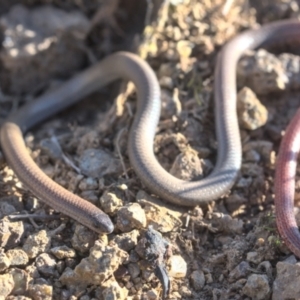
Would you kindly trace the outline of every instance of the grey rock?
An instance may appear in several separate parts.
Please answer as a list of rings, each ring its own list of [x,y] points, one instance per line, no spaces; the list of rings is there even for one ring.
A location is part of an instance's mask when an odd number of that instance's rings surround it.
[[[212,226],[219,229],[219,230],[224,232],[227,233],[241,233],[243,229],[243,221],[241,220],[232,218],[230,215],[221,213],[213,213],[211,214],[212,220]]]
[[[103,289],[102,294],[103,299],[112,299],[125,300],[127,299],[128,291],[125,287],[120,287],[120,285],[114,280],[109,280],[102,285]]]
[[[261,254],[260,256],[259,253],[254,251],[253,252],[249,252],[248,251],[246,260],[255,264],[259,264],[262,260]]]
[[[120,161],[113,157],[113,155],[104,150],[98,149],[85,149],[79,159],[79,167],[82,173],[87,176],[94,178],[100,178],[105,175],[118,173],[121,169]]]
[[[76,224],[75,230],[71,240],[72,246],[75,250],[77,250],[81,253],[85,253],[89,251],[89,250],[93,245],[96,239],[96,235],[90,230],[84,226],[80,224]]]
[[[239,61],[237,69],[238,86],[246,86],[255,91],[255,93],[262,95],[266,95],[272,92],[277,92],[281,91],[285,89],[288,82],[288,78],[283,66],[281,62],[278,57],[273,54],[269,53],[265,50],[261,49],[261,50],[255,52],[250,55],[246,55]]]
[[[30,297],[35,300],[52,300],[53,298],[53,288],[51,285],[44,283],[45,284],[41,283],[42,284],[30,284],[28,290]]]
[[[293,265],[297,263],[297,260],[295,256],[293,255],[291,255],[287,257],[284,261],[286,263],[292,264]]]
[[[123,205],[123,201],[114,193],[107,191],[106,190],[102,196],[101,195],[100,201],[101,207],[105,213],[114,215],[117,212],[118,208],[122,206]]]
[[[20,222],[11,222],[6,218],[0,220],[0,246],[3,247],[9,248],[13,248],[19,245],[22,235],[23,237],[24,231],[24,227],[23,222],[19,221]]]
[[[203,271],[199,270],[195,270],[197,271],[193,271],[191,275],[190,274],[191,283],[193,287],[196,291],[198,291],[202,290],[205,284],[205,277]]]
[[[227,210],[231,213],[241,208],[242,206],[248,202],[248,200],[244,197],[237,194],[231,194],[233,195],[229,195],[225,200],[224,199]]]
[[[61,160],[63,155],[62,149],[57,141],[51,138],[47,138],[40,141],[40,147],[51,159],[56,160]]]
[[[105,245],[102,241],[97,240],[94,246],[90,249],[90,253],[89,257],[82,259],[80,263],[75,267],[74,271],[68,268],[65,271],[60,278],[60,281],[64,284],[71,285],[75,284],[85,286],[93,284],[100,285],[106,280],[112,276],[113,272],[117,270],[124,260],[128,258],[128,254],[116,246],[113,247]]]
[[[267,164],[272,164],[272,159],[271,154],[273,150],[273,143],[269,141],[263,140],[258,140],[254,141],[251,141],[244,145],[243,148],[243,152],[254,151],[258,153],[260,157],[263,161],[269,163]]]
[[[124,232],[128,232],[134,229],[140,229],[145,227],[147,223],[145,212],[140,205],[141,204],[135,203],[131,203],[124,206],[118,210],[117,215],[117,219],[116,226],[120,231]]]
[[[262,262],[257,266],[257,270],[263,273],[265,273],[268,277],[270,281],[273,281],[273,268],[270,262],[268,261],[264,261]]]
[[[13,280],[14,282],[14,286],[12,292],[13,295],[22,295],[26,294],[26,290],[27,291],[30,279],[31,279],[29,275],[26,271],[20,269],[14,268],[13,268],[9,270],[9,274],[12,275]]]
[[[0,202],[0,210],[2,214],[2,215],[7,216],[5,215],[9,215],[15,212],[16,212],[16,208],[11,204],[7,202]]]
[[[10,260],[4,252],[4,251],[2,248],[0,251],[0,272],[2,272],[7,269],[10,265]]]
[[[176,103],[175,102],[171,93],[168,91],[164,89],[162,89],[161,92],[161,111],[162,119],[165,119],[172,118],[172,116],[177,115]],[[165,78],[164,81],[166,81],[166,78],[171,78],[167,76],[165,76],[161,78]],[[169,82],[168,85],[172,85],[173,83],[174,82]],[[160,81],[161,83],[162,79],[160,79]]]
[[[154,289],[150,289],[152,290],[147,291],[146,295],[146,299],[149,300],[157,300],[159,299],[159,295],[157,291]]]
[[[58,273],[56,269],[56,261],[50,255],[46,253],[41,253],[35,260],[35,264],[39,273],[47,277],[52,276],[58,276]]]
[[[18,196],[3,196],[5,197],[1,197],[0,200],[1,202],[5,202],[11,205],[15,208],[16,211],[22,211],[24,208],[24,203],[22,199],[22,197]]]
[[[3,299],[11,293],[14,287],[14,282],[12,274],[8,273],[0,275],[0,297],[3,297]]]
[[[292,264],[288,262],[278,262],[276,266],[276,270],[277,272],[276,277],[273,283],[273,291],[272,300],[293,299],[298,299],[300,294],[300,287],[299,283],[300,277],[300,263]]]
[[[84,191],[89,190],[94,190],[98,189],[98,182],[95,178],[89,177],[88,178],[84,178],[84,179],[80,181],[79,186],[78,186],[80,190]]]
[[[63,246],[58,246],[50,249],[51,253],[59,259],[69,258],[73,258],[76,257],[76,253],[74,249],[70,248],[65,245],[61,245]]]
[[[139,275],[141,271],[139,265],[136,263],[129,263],[127,267],[128,269],[128,271],[132,279],[137,278]]]
[[[128,252],[134,248],[137,244],[139,235],[139,231],[138,230],[134,230],[130,232],[117,235],[112,239],[112,242],[116,243],[120,249],[124,250],[124,251]]]
[[[203,171],[201,161],[198,156],[198,153],[190,148],[187,148],[184,152],[179,154],[176,158],[171,168],[170,173],[174,176],[180,179],[185,180],[191,180],[202,175],[203,175]]]
[[[42,230],[29,236],[28,237],[25,242],[23,246],[23,249],[27,254],[29,258],[34,258],[39,254],[45,252],[46,252],[50,249],[51,243],[51,236],[44,230]]]
[[[257,98],[253,91],[247,87],[245,87],[239,91],[237,98],[237,110],[239,122],[242,128],[250,130],[254,130],[266,124],[268,117],[268,112],[266,108]]]
[[[285,73],[288,79],[287,86],[287,88],[292,90],[299,89],[300,85],[299,68],[300,63],[300,59],[298,55],[294,55],[290,53],[284,53],[278,56],[279,59],[282,64]]]
[[[244,158],[243,156],[245,162],[252,162],[256,163],[260,161],[261,157],[259,153],[256,150],[250,149],[246,152],[245,151]]]
[[[232,282],[238,280],[238,279],[247,277],[250,272],[251,268],[248,262],[246,261],[241,261],[229,274],[229,278],[230,282]]]
[[[152,227],[156,230],[163,233],[174,231],[182,226],[182,222],[180,218],[182,217],[183,211],[179,208],[159,200],[159,199],[152,197],[143,191],[139,191],[136,196],[137,201],[143,208],[145,212],[147,220],[147,224]]]
[[[6,255],[10,261],[10,265],[15,266],[23,266],[27,264],[29,260],[28,256],[24,250],[20,249],[11,249],[6,252]]]
[[[248,277],[246,284],[243,289],[243,293],[249,297],[254,300],[263,300],[267,299],[270,295],[271,289],[270,289],[268,277],[265,275],[253,274]]]
[[[25,269],[27,273],[28,273],[31,278],[36,279],[40,277],[40,275],[35,265],[33,264],[31,265],[27,265]]]

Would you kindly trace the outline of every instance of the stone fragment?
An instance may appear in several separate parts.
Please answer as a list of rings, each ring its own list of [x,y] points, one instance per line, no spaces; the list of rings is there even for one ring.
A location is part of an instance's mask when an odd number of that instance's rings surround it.
[[[276,277],[273,283],[273,293],[272,300],[293,299],[298,299],[300,292],[300,287],[299,283],[300,277],[300,263],[292,264],[288,262],[278,262],[276,266]]]
[[[13,276],[12,277],[14,282],[14,286],[12,292],[13,295],[22,295],[26,294],[28,287],[30,279],[31,279],[29,275],[26,271],[20,269],[14,268],[13,268],[9,270],[9,274]]]
[[[205,284],[205,277],[203,271],[199,270],[195,270],[197,271],[193,271],[191,275],[190,274],[191,283],[193,287],[196,291],[198,291],[202,290]]]
[[[248,262],[246,261],[241,261],[229,274],[229,278],[230,282],[233,282],[240,279],[241,278],[246,278],[250,273],[251,268]]]
[[[295,55],[290,53],[282,53],[278,57],[283,67],[284,71],[284,75],[286,75],[288,80],[286,84],[286,89],[291,90],[295,90],[299,89],[300,85],[299,72],[299,68],[300,60],[299,55]]]
[[[57,277],[58,275],[58,273],[56,269],[56,261],[47,253],[41,253],[35,260],[35,264],[39,273],[47,277]]]
[[[76,257],[76,251],[74,249],[70,248],[65,245],[61,245],[63,246],[59,246],[52,248],[50,250],[53,255],[59,259],[69,258],[73,258]]]
[[[14,213],[15,211],[16,213],[16,208],[11,204],[7,202],[0,202],[0,211],[3,216],[9,215]]]
[[[132,279],[137,278],[139,275],[141,271],[139,265],[136,263],[129,263],[127,267],[128,269],[128,271]]]
[[[257,51],[250,55],[246,55],[239,61],[237,69],[238,86],[246,86],[253,90],[260,95],[267,95],[273,92],[277,92],[281,91],[285,89],[288,82],[288,78],[285,72],[283,65],[277,56],[268,52],[262,48],[261,50]]]
[[[8,274],[4,274],[0,275],[0,297],[4,300],[6,296],[8,296],[12,291],[14,287],[14,282],[12,274],[6,273]]]
[[[23,249],[27,254],[29,258],[34,258],[39,254],[45,252],[46,252],[50,249],[51,243],[51,236],[44,230],[42,230],[38,232],[28,236],[23,246]]]
[[[89,257],[82,259],[80,263],[75,267],[74,272],[70,269],[66,269],[60,278],[60,281],[64,284],[72,285],[76,284],[84,286],[91,285],[100,285],[106,280],[112,276],[112,275],[118,268],[123,262],[124,260],[128,258],[128,254],[116,246],[115,247],[107,246],[101,241],[97,240],[94,246],[90,249],[90,253]]]
[[[295,255],[291,255],[287,257],[284,261],[286,263],[292,264],[293,265],[297,263],[297,259],[296,259]]]
[[[153,289],[152,289],[148,291],[147,290],[146,296],[147,298],[145,299],[152,300],[157,300],[159,299],[159,295],[157,291]]]
[[[254,251],[253,252],[249,252],[248,251],[246,260],[255,264],[259,264],[262,260],[261,254],[260,256],[259,253]]]
[[[39,145],[42,151],[53,160],[62,160],[63,155],[64,155],[61,147],[56,138],[57,137],[52,137],[54,138],[45,138],[40,141]]]
[[[212,226],[223,232],[228,233],[241,233],[243,229],[243,221],[241,220],[232,218],[230,215],[221,213],[211,213],[212,222]]]
[[[194,150],[188,147],[187,147],[185,151],[177,156],[171,168],[170,173],[174,176],[180,179],[188,181],[200,176],[203,176],[203,171],[201,161],[198,156],[198,153]]]
[[[114,280],[108,280],[102,285],[103,289],[102,295],[103,299],[108,299],[125,300],[127,299],[128,291],[125,287],[120,287],[120,285]]]
[[[19,245],[22,235],[23,237],[24,231],[24,227],[23,222],[19,221],[20,222],[11,222],[6,218],[4,218],[0,220],[0,247],[13,248]]]
[[[247,87],[245,87],[241,90],[240,90],[237,96],[237,110],[239,122],[243,129],[254,130],[266,124],[268,117],[268,112],[266,108],[257,98],[253,91]]]
[[[248,200],[242,196],[241,196],[237,194],[231,194],[225,199],[225,203],[227,210],[231,213],[239,209],[248,202]]]
[[[117,214],[117,218],[116,227],[123,232],[127,232],[132,230],[135,229],[140,229],[145,227],[147,223],[146,218],[145,212],[140,205],[141,204],[135,203],[131,203],[124,206],[118,210]]]
[[[31,265],[27,265],[25,269],[27,273],[28,273],[31,278],[36,279],[40,277],[40,275],[35,265],[33,264]]]
[[[117,174],[121,170],[121,166],[120,161],[114,158],[112,154],[100,149],[85,149],[79,159],[79,167],[82,173],[87,176],[94,178],[100,178],[105,175],[112,174]]]
[[[117,235],[112,239],[112,242],[116,243],[120,249],[124,250],[124,251],[128,252],[134,248],[137,244],[139,235],[139,231],[138,230],[134,230],[130,232]]]
[[[28,256],[24,250],[20,249],[11,249],[6,252],[6,255],[10,261],[10,265],[15,266],[23,266],[27,264],[29,260]]]
[[[261,160],[268,163],[268,164],[272,164],[272,156],[273,148],[274,146],[272,142],[265,140],[258,140],[254,141],[251,141],[244,145],[243,148],[243,152],[246,152],[251,150],[259,153],[260,159]]]
[[[89,177],[82,179],[79,184],[79,186],[78,186],[81,191],[91,190],[95,190],[98,189],[98,182],[95,178]]]
[[[7,269],[10,265],[11,264],[10,260],[5,253],[3,249],[1,249],[0,252],[0,272],[2,272]]]
[[[101,207],[105,213],[114,215],[117,212],[118,208],[122,206],[123,205],[123,201],[115,194],[107,191],[106,190],[102,196],[101,195],[100,201]]]
[[[268,299],[269,296],[271,291],[269,284],[268,277],[265,275],[255,274],[251,274],[248,278],[246,283],[243,289],[243,293],[249,297],[254,300],[261,300]]]
[[[30,297],[32,297],[33,300],[52,300],[53,298],[53,288],[51,285],[45,284],[30,284],[28,290]]]
[[[187,270],[187,265],[185,261],[181,256],[177,255],[173,255],[170,259],[169,265],[170,263],[170,268],[168,273],[170,277],[179,278],[183,278],[186,276]]]
[[[152,226],[156,230],[163,233],[174,231],[182,226],[182,222],[180,219],[183,213],[183,210],[179,208],[173,206],[159,200],[149,195],[143,191],[139,191],[136,196],[137,201],[143,208],[145,212],[147,220],[147,224]]]
[[[155,230],[150,226],[149,226],[147,230],[143,235],[143,236],[139,241],[135,249],[136,253],[142,258],[145,259],[154,269],[158,265],[164,265],[165,257],[167,253],[168,255],[169,245],[168,241],[164,239],[161,233]]]
[[[72,246],[75,250],[77,250],[81,253],[85,253],[89,251],[89,250],[93,245],[96,239],[96,235],[90,230],[84,226],[80,224],[76,224],[74,233],[71,240]]]

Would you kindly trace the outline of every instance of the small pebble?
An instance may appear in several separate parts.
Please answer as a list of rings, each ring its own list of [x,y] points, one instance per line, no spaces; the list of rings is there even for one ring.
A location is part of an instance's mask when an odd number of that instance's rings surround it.
[[[4,252],[4,251],[2,248],[0,251],[0,272],[3,272],[5,270],[10,266],[11,262],[10,260]]]
[[[51,243],[51,237],[47,233],[45,230],[42,230],[38,232],[28,236],[23,246],[23,249],[27,254],[29,258],[34,258],[39,254],[45,252],[46,252],[50,249]]]
[[[237,106],[238,118],[242,128],[250,130],[254,130],[266,124],[268,117],[268,112],[265,106],[261,104],[261,103],[257,98],[253,91],[247,87],[245,87],[238,93],[237,100]]]
[[[20,249],[10,249],[12,250],[8,250],[6,253],[7,256],[10,261],[10,264],[13,266],[23,266],[27,264],[29,260],[28,256],[24,250]]]
[[[145,228],[147,223],[146,218],[145,212],[140,205],[141,204],[135,203],[131,203],[124,206],[118,210],[117,215],[117,222],[116,227],[123,232],[127,232],[132,230],[134,229],[138,229]]]
[[[193,287],[196,291],[198,291],[202,290],[205,284],[205,277],[203,271],[199,270],[195,270],[197,271],[193,271],[190,277],[191,279],[191,283]]]
[[[115,194],[111,192],[105,191],[103,195],[101,196],[100,201],[101,207],[105,213],[109,214],[113,214],[113,215],[117,212],[118,208],[122,206],[123,205],[123,201]]]
[[[248,251],[246,260],[255,264],[259,264],[261,262],[262,258],[257,252],[249,252]]]
[[[35,264],[39,273],[47,277],[51,277],[51,276],[55,277],[59,275],[58,274],[56,268],[56,261],[47,253],[41,253],[35,260]]]
[[[169,272],[168,272],[170,277],[178,278],[182,278],[186,276],[187,270],[187,265],[185,261],[181,256],[177,255],[173,255],[170,259],[170,263],[169,261],[170,267]]]
[[[270,294],[271,290],[269,285],[269,281],[267,275],[253,274],[248,277],[246,284],[243,289],[243,293],[249,297],[254,300],[264,300],[268,298]]]
[[[52,254],[56,256],[58,259],[71,258],[72,258],[76,257],[76,253],[74,249],[70,248],[65,245],[63,245],[61,246],[55,247],[50,250]]]

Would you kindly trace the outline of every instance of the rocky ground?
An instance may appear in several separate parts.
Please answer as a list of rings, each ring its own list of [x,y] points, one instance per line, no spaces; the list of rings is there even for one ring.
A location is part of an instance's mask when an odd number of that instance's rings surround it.
[[[250,51],[241,59],[238,68],[238,112],[243,149],[242,169],[236,183],[228,195],[203,207],[189,208],[175,207],[152,195],[143,185],[130,166],[126,148],[128,132],[136,106],[134,88],[126,83],[112,86],[90,96],[74,107],[39,126],[33,131],[26,134],[26,142],[31,155],[43,171],[62,186],[97,205],[110,215],[115,225],[115,233],[100,237],[73,220],[58,214],[34,197],[18,179],[2,158],[0,189],[0,299],[84,299],[161,299],[164,293],[157,267],[166,268],[170,282],[169,299],[233,300],[244,299],[300,299],[300,265],[283,243],[276,230],[274,210],[274,171],[277,152],[285,129],[299,105],[299,49],[295,46],[279,50],[288,51],[294,54],[272,54],[264,50]],[[119,0],[111,1],[105,9],[105,1],[56,1],[2,1],[0,23],[2,43],[0,54],[0,121],[25,102],[30,101],[38,95],[61,84],[68,78],[116,49],[133,49],[148,61],[155,71],[161,85],[162,101],[161,120],[157,129],[154,149],[160,163],[175,176],[188,180],[207,175],[213,168],[217,156],[213,112],[213,85],[216,56],[225,42],[243,30],[284,18],[300,18],[298,1],[214,0],[172,0],[163,2],[156,23],[147,18],[143,36],[130,32],[130,46],[122,42],[129,34],[119,21],[125,13],[118,8]],[[296,206],[300,197],[300,183],[299,178],[296,184]],[[152,1],[148,1],[146,16],[151,14]]]

